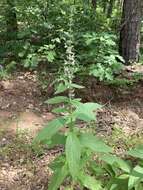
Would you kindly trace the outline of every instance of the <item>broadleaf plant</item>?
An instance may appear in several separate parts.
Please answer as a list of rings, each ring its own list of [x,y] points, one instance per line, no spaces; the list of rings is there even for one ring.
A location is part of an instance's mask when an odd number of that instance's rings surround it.
[[[47,101],[52,104],[59,104],[59,107],[53,109],[53,112],[61,116],[54,120],[50,122],[46,127],[41,130],[35,139],[35,142],[40,142],[49,145],[49,148],[59,145],[63,145],[65,152],[61,153],[65,160],[59,161],[57,166],[57,160],[55,160],[55,164],[57,167],[57,169],[52,167],[50,168],[54,169],[54,173],[48,188],[52,190],[57,190],[63,181],[68,177],[72,178],[73,183],[70,185],[75,186],[72,184],[79,184],[83,187],[86,187],[92,190],[95,189],[100,190],[102,186],[102,182],[91,176],[86,172],[84,171],[88,162],[92,157],[95,153],[102,154],[111,153],[112,149],[98,138],[89,132],[83,131],[78,123],[81,121],[87,122],[89,127],[91,121],[96,121],[96,111],[101,108],[101,105],[94,103],[82,103],[80,99],[68,97],[65,96],[65,102],[64,100],[64,96],[57,96],[57,98],[52,98]],[[65,131],[60,129],[65,128]],[[70,88],[69,90],[74,90]]]

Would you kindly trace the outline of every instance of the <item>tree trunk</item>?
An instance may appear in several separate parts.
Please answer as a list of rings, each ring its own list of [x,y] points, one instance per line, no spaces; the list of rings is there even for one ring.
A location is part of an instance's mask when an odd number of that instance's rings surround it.
[[[97,6],[97,0],[92,0],[92,6],[95,10]]]
[[[123,7],[122,17],[122,21],[120,31],[120,40],[119,49],[120,53],[123,57],[127,65],[128,64],[140,61],[139,60],[140,42],[141,20],[142,16],[142,0],[124,0]]]
[[[105,0],[101,3],[103,3],[103,13],[106,13],[107,12],[108,0]]]
[[[12,40],[17,38],[18,27],[16,14],[15,9],[14,1],[12,0],[7,0],[7,6],[6,15],[7,31],[7,36],[8,40]]]
[[[112,14],[114,4],[114,0],[110,0],[109,3],[107,13],[107,17],[110,18]]]

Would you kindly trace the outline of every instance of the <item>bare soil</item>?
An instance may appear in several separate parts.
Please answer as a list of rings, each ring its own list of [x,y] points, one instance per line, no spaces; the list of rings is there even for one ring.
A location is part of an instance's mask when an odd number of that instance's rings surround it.
[[[30,73],[19,73],[12,78],[0,81],[0,190],[47,190],[48,182],[51,172],[47,165],[61,150],[58,149],[54,150],[47,150],[41,154],[33,152],[30,146],[31,140],[44,125],[44,124],[55,117],[51,112],[51,108],[44,104],[44,100],[48,98],[48,90],[44,96],[38,83],[35,75]],[[112,137],[113,142],[117,152],[122,154],[126,142],[129,148],[134,142],[129,145],[127,141],[131,139],[135,136],[137,137],[134,143],[142,143],[143,140],[140,137],[143,131],[143,81],[141,81],[132,87],[126,88],[118,88],[100,83],[93,79],[89,79],[85,84],[86,88],[76,93],[85,101],[100,102],[105,106],[98,112],[97,117],[96,132],[105,138]],[[119,133],[119,139],[116,135],[114,140],[114,135],[118,130],[123,132]]]

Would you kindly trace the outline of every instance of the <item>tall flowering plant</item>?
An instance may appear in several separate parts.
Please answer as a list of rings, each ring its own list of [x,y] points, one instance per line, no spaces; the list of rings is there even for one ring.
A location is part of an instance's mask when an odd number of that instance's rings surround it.
[[[102,189],[102,185],[100,181],[89,175],[87,164],[92,160],[93,153],[97,153],[103,154],[108,153],[112,151],[110,147],[109,147],[91,133],[83,131],[79,126],[79,121],[86,122],[88,127],[90,127],[90,122],[96,120],[96,110],[101,108],[101,105],[94,103],[82,103],[80,98],[74,98],[74,88],[83,88],[83,86],[78,85],[73,82],[74,75],[76,71],[76,63],[74,51],[73,34],[72,26],[73,24],[73,9],[72,9],[70,18],[69,27],[69,31],[66,33],[68,37],[65,43],[66,53],[66,58],[64,61],[64,77],[60,80],[55,92],[56,96],[46,101],[50,104],[58,105],[58,107],[53,109],[53,113],[57,115],[56,119],[55,119],[48,123],[46,127],[42,129],[33,142],[38,142],[46,144],[51,148],[59,145],[63,145],[63,153],[55,159],[53,163],[50,166],[53,171],[54,172],[48,188],[48,190],[57,190],[64,181],[67,180],[70,187],[67,189],[74,189],[77,184],[81,187],[86,187],[92,190],[98,190]],[[68,96],[57,95],[64,91],[68,91]]]

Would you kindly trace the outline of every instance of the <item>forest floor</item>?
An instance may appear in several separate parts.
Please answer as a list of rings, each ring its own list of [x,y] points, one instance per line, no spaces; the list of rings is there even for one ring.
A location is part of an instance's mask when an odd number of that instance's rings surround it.
[[[55,117],[51,112],[51,107],[50,107],[43,103],[49,96],[49,91],[43,93],[36,79],[35,75],[27,72],[28,73],[20,73],[11,78],[0,81],[0,190],[47,190],[48,180],[51,175],[51,171],[48,167],[48,163],[54,159],[55,155],[59,154],[61,150],[59,148],[45,151],[40,147],[33,151],[33,150],[30,144],[31,140],[43,126],[46,123]],[[143,81],[140,81],[135,85],[127,87],[117,87],[103,84],[91,79],[88,82],[85,89],[78,92],[84,101],[92,101],[100,103],[104,105],[97,115],[97,121],[95,129],[96,133],[105,139],[114,149],[116,153],[122,155],[125,150],[138,144],[143,143],[143,133],[142,135],[143,127]]]

